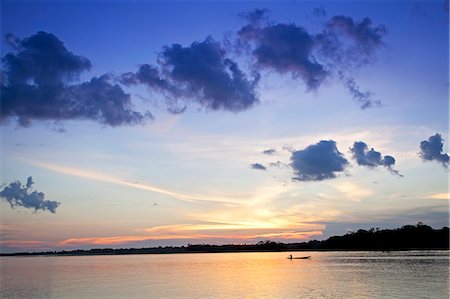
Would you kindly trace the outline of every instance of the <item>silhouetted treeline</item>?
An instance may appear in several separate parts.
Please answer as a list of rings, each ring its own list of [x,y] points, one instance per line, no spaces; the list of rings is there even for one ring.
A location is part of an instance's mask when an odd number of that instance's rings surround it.
[[[261,241],[256,244],[246,244],[240,245],[230,244],[226,245],[192,244],[185,246],[178,247],[170,246],[163,247],[116,249],[108,248],[84,250],[60,251],[21,253],[0,254],[4,256],[11,256],[18,255],[22,256],[33,255],[110,255],[133,254],[157,254],[180,253],[231,252],[248,252],[281,251],[322,250],[400,250],[423,249],[449,249],[449,228],[434,229],[420,222],[416,225],[407,225],[397,229],[385,229],[373,228],[369,230],[365,230],[361,229],[355,232],[350,232],[342,236],[334,236],[322,241],[315,240],[299,243],[284,243],[269,241]]]
[[[429,226],[419,222],[416,226],[408,225],[398,229],[389,229],[381,230],[373,228],[369,230],[359,230],[355,232],[349,233],[343,236],[333,236],[324,241],[320,244],[319,248],[324,249],[353,249],[370,250],[374,249],[379,250],[389,250],[438,248],[449,248],[449,228],[445,227],[441,229],[436,230]]]

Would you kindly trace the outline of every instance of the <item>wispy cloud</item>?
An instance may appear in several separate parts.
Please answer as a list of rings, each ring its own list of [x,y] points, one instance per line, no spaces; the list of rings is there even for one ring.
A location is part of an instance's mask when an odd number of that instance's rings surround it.
[[[169,239],[164,236],[153,236],[137,235],[132,236],[122,236],[100,237],[78,238],[72,238],[63,240],[57,243],[61,246],[66,246],[95,245],[116,245],[134,242],[137,242],[153,240],[158,240]],[[171,236],[170,239],[185,239],[187,236]]]
[[[181,193],[165,189],[149,184],[144,183],[132,182],[96,171],[65,166],[45,162],[25,161],[31,164],[42,168],[69,175],[97,181],[107,182],[132,188],[150,191],[166,195],[170,197],[189,202],[220,202],[231,203],[232,199],[217,198],[211,197],[205,198],[205,197]]]
[[[207,224],[183,224],[163,226],[158,226],[150,228],[142,229],[146,234],[125,236],[95,237],[66,239],[58,242],[59,246],[105,245],[117,245],[129,243],[157,240],[188,240],[191,242],[197,240],[219,240],[222,242],[232,242],[238,240],[251,243],[259,239],[265,239],[270,238],[274,240],[281,240],[285,239],[294,240],[306,240],[314,236],[320,236],[324,228],[322,225],[309,225],[312,229],[290,228],[279,228],[269,227],[261,223],[255,225],[243,223],[226,224],[220,223],[211,223]]]
[[[57,243],[49,241],[29,240],[18,240],[13,239],[9,240],[0,240],[0,246],[3,247],[8,247],[13,249],[16,250],[24,249],[29,250],[47,250],[51,248],[59,247]]]
[[[370,189],[366,187],[360,186],[354,183],[346,182],[340,182],[339,184],[335,184],[334,187],[338,192],[346,198],[347,198],[352,201],[359,202],[363,199],[373,194],[373,190]]]
[[[436,193],[438,194],[434,194],[427,196],[427,198],[432,199],[449,200],[450,200],[450,194],[448,193]]]

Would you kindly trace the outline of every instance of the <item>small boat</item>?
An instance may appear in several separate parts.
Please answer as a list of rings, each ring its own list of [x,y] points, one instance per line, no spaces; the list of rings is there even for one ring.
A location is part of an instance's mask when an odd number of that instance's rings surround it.
[[[287,259],[292,259],[290,260],[295,259],[309,259],[312,257],[310,256],[305,256],[297,257],[293,257],[291,254],[288,258],[287,256]]]

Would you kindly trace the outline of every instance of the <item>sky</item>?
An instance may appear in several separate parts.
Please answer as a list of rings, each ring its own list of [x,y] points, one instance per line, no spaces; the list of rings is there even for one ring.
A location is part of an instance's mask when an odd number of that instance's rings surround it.
[[[6,1],[1,1],[1,109],[0,252],[160,246],[196,244],[255,243],[262,240],[301,242],[373,227],[390,228],[421,222],[437,228],[449,225],[448,165],[449,117],[449,22],[448,1],[231,1],[160,2],[154,1]]]

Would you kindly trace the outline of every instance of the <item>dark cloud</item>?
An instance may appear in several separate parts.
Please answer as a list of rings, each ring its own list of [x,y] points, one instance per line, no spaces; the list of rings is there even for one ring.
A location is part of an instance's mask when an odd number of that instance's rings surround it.
[[[359,142],[354,142],[353,146],[349,148],[353,155],[353,157],[356,161],[358,165],[365,166],[372,168],[378,167],[379,166],[383,166],[387,168],[391,173],[395,174],[400,175],[398,171],[393,168],[395,161],[394,157],[387,155],[383,157],[380,152],[376,151],[372,147],[369,151],[367,144],[361,141],[357,141]]]
[[[71,82],[76,81],[81,73],[90,69],[91,63],[88,59],[70,52],[65,46],[55,35],[41,31],[21,41],[8,34],[7,38],[14,49],[13,53],[6,54],[2,59],[5,69],[3,69],[1,91],[2,97],[1,118],[3,122],[10,118],[17,118],[18,124],[22,126],[29,126],[33,120],[63,121],[68,120],[90,120],[111,126],[128,125],[140,123],[149,116],[133,110],[130,95],[124,92],[120,86],[112,83],[109,75],[104,75],[80,84],[68,84]]]
[[[370,91],[366,91],[364,92],[360,90],[360,88],[355,82],[353,78],[348,78],[345,82],[345,86],[355,101],[356,101],[360,104],[360,108],[364,110],[365,109],[370,108],[376,106],[380,106],[380,101],[376,100],[373,99],[373,93]]]
[[[256,10],[245,15],[248,23],[238,31],[238,40],[236,44],[243,49],[249,50],[254,60],[254,67],[259,71],[264,69],[274,71],[280,74],[290,74],[294,79],[298,79],[304,82],[308,90],[317,90],[325,80],[336,80],[342,82],[353,98],[360,103],[362,109],[376,106],[380,103],[372,99],[373,94],[369,92],[362,92],[355,82],[352,73],[362,66],[374,60],[376,50],[384,44],[384,37],[388,30],[382,25],[374,26],[370,18],[365,18],[360,21],[344,16],[333,16],[318,33],[313,33],[300,26],[293,23],[279,23],[267,21],[267,11]],[[315,13],[323,16],[326,12],[322,9],[316,9]]]
[[[336,34],[341,34],[352,40],[359,51],[368,55],[372,54],[375,49],[383,44],[383,37],[387,32],[387,28],[383,25],[374,26],[370,18],[365,18],[361,21],[357,21],[350,17],[339,15],[331,18],[327,25],[329,32]]]
[[[317,89],[327,76],[327,72],[321,64],[317,62],[312,53],[314,44],[314,37],[302,27],[294,24],[282,24],[284,23],[262,25],[259,21],[258,23],[253,22],[241,28],[238,33],[240,38],[253,46],[252,54],[256,60],[256,66],[260,69],[266,69],[273,70],[281,74],[289,73],[295,78],[301,78],[309,90]]]
[[[64,84],[64,79],[69,79],[76,78],[82,72],[90,69],[91,63],[87,58],[76,55],[68,50],[60,40],[55,35],[41,31],[21,41],[10,34],[5,35],[8,41],[14,40],[13,47],[17,50],[15,54],[9,53],[3,57],[2,62],[6,65],[8,74],[8,83],[15,86],[20,85],[40,87],[58,87]],[[9,42],[10,46],[13,43]]]
[[[425,161],[432,161],[434,160],[440,162],[446,168],[448,168],[449,162],[449,155],[443,152],[443,140],[440,134],[437,133],[426,140],[420,143],[420,149],[419,156]]]
[[[299,181],[318,181],[336,178],[336,173],[343,172],[349,163],[342,154],[338,150],[336,146],[336,142],[332,140],[327,141],[323,140],[316,144],[310,145],[302,150],[292,152],[290,167],[294,170],[295,176],[292,180]]]
[[[0,192],[0,197],[6,200],[10,204],[12,208],[19,206],[21,206],[25,208],[34,209],[35,212],[39,210],[45,211],[47,210],[52,213],[56,213],[56,210],[60,204],[59,202],[55,201],[45,200],[45,194],[41,192],[31,190],[34,183],[32,177],[28,177],[26,184],[22,185],[20,181],[12,182],[1,191]]]
[[[264,165],[263,165],[259,163],[253,163],[255,164],[251,164],[250,167],[251,169],[260,170],[264,170],[265,172],[266,168]]]
[[[384,37],[387,33],[387,28],[383,25],[373,25],[372,20],[368,18],[358,21],[350,17],[338,15],[331,18],[326,25],[324,30],[315,36],[318,55],[330,71],[336,75],[336,78],[342,82],[354,100],[359,103],[361,109],[365,109],[380,106],[381,102],[373,99],[374,94],[370,91],[363,92],[356,83],[353,77],[353,72],[366,64],[372,63],[375,59],[375,52],[384,45]]]
[[[113,84],[109,82],[111,76],[104,75],[97,78],[95,77],[87,82],[67,88],[64,94],[64,98],[69,100],[71,107],[67,109],[67,113],[71,118],[88,119],[96,121],[102,124],[111,126],[130,125],[143,123],[146,118],[154,119],[150,112],[143,114],[133,110],[131,99],[129,94],[124,92],[122,88],[117,84]]]
[[[186,104],[193,100],[208,110],[223,110],[235,112],[247,109],[259,102],[255,89],[260,76],[256,72],[251,80],[241,71],[236,62],[226,56],[226,50],[210,37],[201,42],[195,42],[187,47],[175,44],[163,48],[158,60],[159,68],[145,64],[141,66],[137,72],[123,75],[122,82],[126,84],[134,84],[141,83],[147,85],[150,89],[164,94],[170,105],[182,99]]]
[[[194,43],[187,47],[183,47],[177,44],[165,48],[161,54],[161,60],[164,71],[174,83],[180,85],[184,88],[183,93],[186,97],[190,97],[194,98],[204,107],[208,109],[217,110],[222,109],[237,112],[248,108],[259,102],[254,90],[259,77],[255,77],[253,81],[248,80],[245,75],[239,68],[237,63],[225,56],[225,50],[216,42],[211,37],[202,42]]]
[[[136,73],[129,72],[122,75],[121,82],[126,85],[135,85],[140,83],[144,83],[149,87],[156,90],[161,91],[174,88],[167,80],[161,78],[160,72],[157,67],[147,64],[141,65]]]
[[[272,149],[263,150],[262,153],[268,155],[274,155],[276,152],[276,150],[272,148]]]
[[[308,90],[317,90],[326,79],[339,79],[364,109],[375,105],[371,92],[363,92],[347,72],[352,67],[366,63],[383,41],[386,30],[385,26],[374,26],[368,17],[358,22],[349,17],[334,16],[317,35],[294,23],[268,23],[268,10],[257,9],[244,15],[247,24],[238,31],[238,43],[249,47],[254,63],[251,75],[245,74],[234,60],[230,58],[224,46],[209,37],[200,42],[195,42],[186,47],[176,44],[164,47],[159,54],[157,66],[142,64],[136,72],[126,73],[120,76],[120,82],[125,85],[143,84],[164,96],[170,113],[180,114],[193,102],[208,110],[223,110],[237,112],[249,109],[259,102],[256,89],[260,77],[259,71],[264,69],[291,76],[304,82]],[[0,77],[2,98],[0,120],[4,122],[15,118],[20,126],[28,126],[34,121],[92,120],[103,125],[114,126],[139,124],[153,117],[149,112],[142,113],[134,109],[130,95],[124,91],[111,75],[104,75],[83,83],[76,83],[80,74],[91,69],[91,62],[85,57],[71,53],[55,35],[41,31],[22,40],[9,33],[4,37],[13,50],[2,58],[3,66]]]

